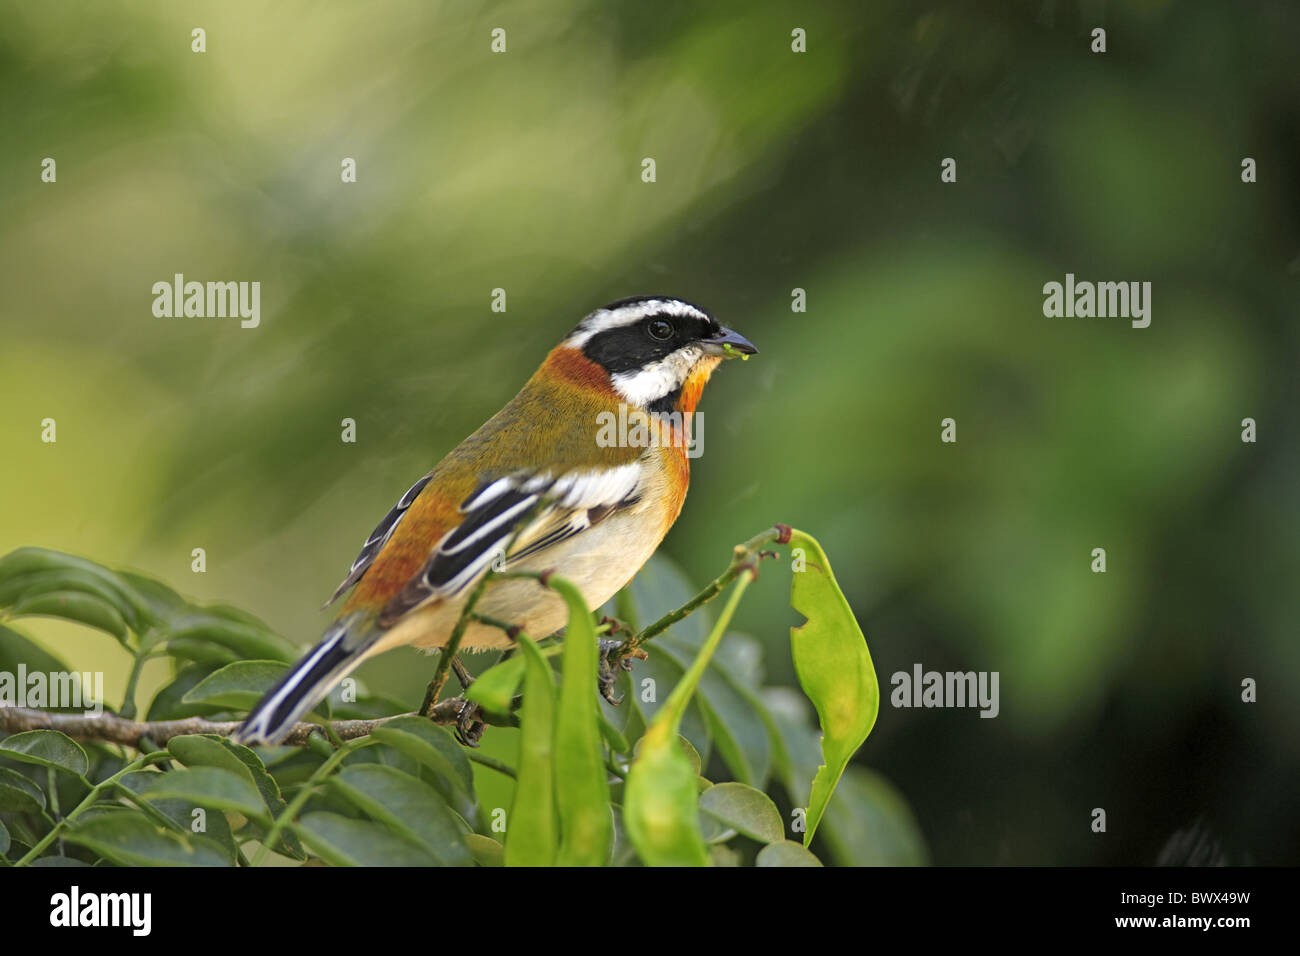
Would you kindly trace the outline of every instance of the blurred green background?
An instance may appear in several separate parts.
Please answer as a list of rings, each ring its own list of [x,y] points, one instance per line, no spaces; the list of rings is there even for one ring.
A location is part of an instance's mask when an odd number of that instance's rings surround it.
[[[217,3],[6,4],[0,40],[0,389],[0,553],[32,543],[153,574],[193,598],[237,603],[306,646],[327,623],[319,608],[373,526],[409,484],[513,395],[551,346],[588,310],[625,294],[666,293],[698,301],[754,340],[763,354],[719,373],[704,399],[705,443],[685,511],[664,548],[700,584],[724,566],[732,544],[779,519],[820,537],[867,633],[885,697],[876,730],[857,758],[892,779],[912,806],[936,863],[1152,863],[1173,832],[1201,820],[1235,862],[1295,863],[1300,855],[1300,697],[1296,311],[1300,257],[1300,9],[1294,3],[792,3]],[[151,285],[180,271],[189,279],[261,281],[261,324],[153,317]],[[1153,282],[1152,324],[1042,316],[1042,286],[1070,272],[1080,279]],[[890,673],[926,669],[999,671],[1002,714],[889,707]],[[764,640],[769,682],[790,682],[786,571],[770,566],[740,611],[739,626]],[[120,689],[128,658],[104,636],[46,622],[27,628]],[[416,702],[432,665],[398,650],[362,670],[371,687]],[[1090,573],[1091,548],[1107,548],[1108,573]],[[1259,703],[1240,702],[1242,678],[1259,680]],[[958,443],[940,443],[940,419],[957,419]],[[1108,53],[1088,51],[1094,26],[1107,28]],[[1091,808],[1107,809],[1108,833],[1089,831]],[[940,183],[942,158],[958,159],[958,182]],[[491,28],[507,30],[507,53],[489,52]],[[57,419],[58,443],[40,442],[41,419]],[[357,159],[358,183],[340,182],[342,158]],[[1257,419],[1259,442],[1241,443],[1242,418]],[[357,444],[340,442],[342,418],[357,420]],[[191,28],[207,30],[207,53],[191,53]],[[39,181],[45,156],[57,159],[57,184]],[[194,547],[207,549],[207,574],[190,572]],[[1258,161],[1258,183],[1240,179],[1245,156]],[[642,158],[656,159],[657,183],[641,182]],[[790,311],[793,288],[807,290],[807,313]],[[807,30],[807,53],[790,51],[794,27]],[[490,311],[492,289],[507,290],[508,311]]]

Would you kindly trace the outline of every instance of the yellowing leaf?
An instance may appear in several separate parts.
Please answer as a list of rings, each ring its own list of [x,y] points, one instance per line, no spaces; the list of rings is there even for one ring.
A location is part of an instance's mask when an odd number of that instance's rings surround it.
[[[791,648],[794,665],[801,687],[815,706],[822,730],[822,751],[824,762],[814,777],[807,812],[804,846],[809,845],[845,767],[871,731],[879,709],[879,688],[866,641],[848,603],[835,580],[829,562],[819,543],[808,534],[794,530],[789,543],[792,556],[800,559],[793,574],[790,605],[807,619],[802,625],[791,628]]]

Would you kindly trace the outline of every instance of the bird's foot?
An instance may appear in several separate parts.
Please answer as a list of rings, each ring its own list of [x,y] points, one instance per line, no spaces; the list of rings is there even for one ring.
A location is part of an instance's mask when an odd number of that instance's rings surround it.
[[[626,641],[608,639],[599,639],[599,652],[598,688],[602,698],[614,706],[618,706],[623,698],[614,694],[614,688],[620,671],[632,672],[632,657],[643,660],[649,657],[645,651],[638,649],[629,651],[625,649]],[[619,625],[624,629],[632,632],[623,625]]]
[[[481,719],[483,712],[478,704],[470,701],[463,701],[457,713],[455,736],[460,743],[471,748],[477,748],[488,725]]]

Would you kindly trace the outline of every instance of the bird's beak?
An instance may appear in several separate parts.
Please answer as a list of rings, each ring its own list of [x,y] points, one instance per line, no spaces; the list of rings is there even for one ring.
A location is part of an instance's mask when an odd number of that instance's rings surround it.
[[[758,350],[753,344],[742,335],[726,327],[722,327],[719,334],[701,341],[707,353],[727,357],[737,357],[746,358],[750,355],[757,354]]]

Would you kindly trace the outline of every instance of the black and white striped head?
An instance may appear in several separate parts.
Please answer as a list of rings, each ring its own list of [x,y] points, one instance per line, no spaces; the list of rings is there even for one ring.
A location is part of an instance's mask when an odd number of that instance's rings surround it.
[[[723,358],[757,353],[757,349],[741,335],[723,326],[707,311],[683,300],[664,296],[643,296],[619,300],[589,314],[573,330],[563,344],[578,350],[607,371],[614,387],[629,404],[648,408],[678,393],[702,361],[714,365]]]

